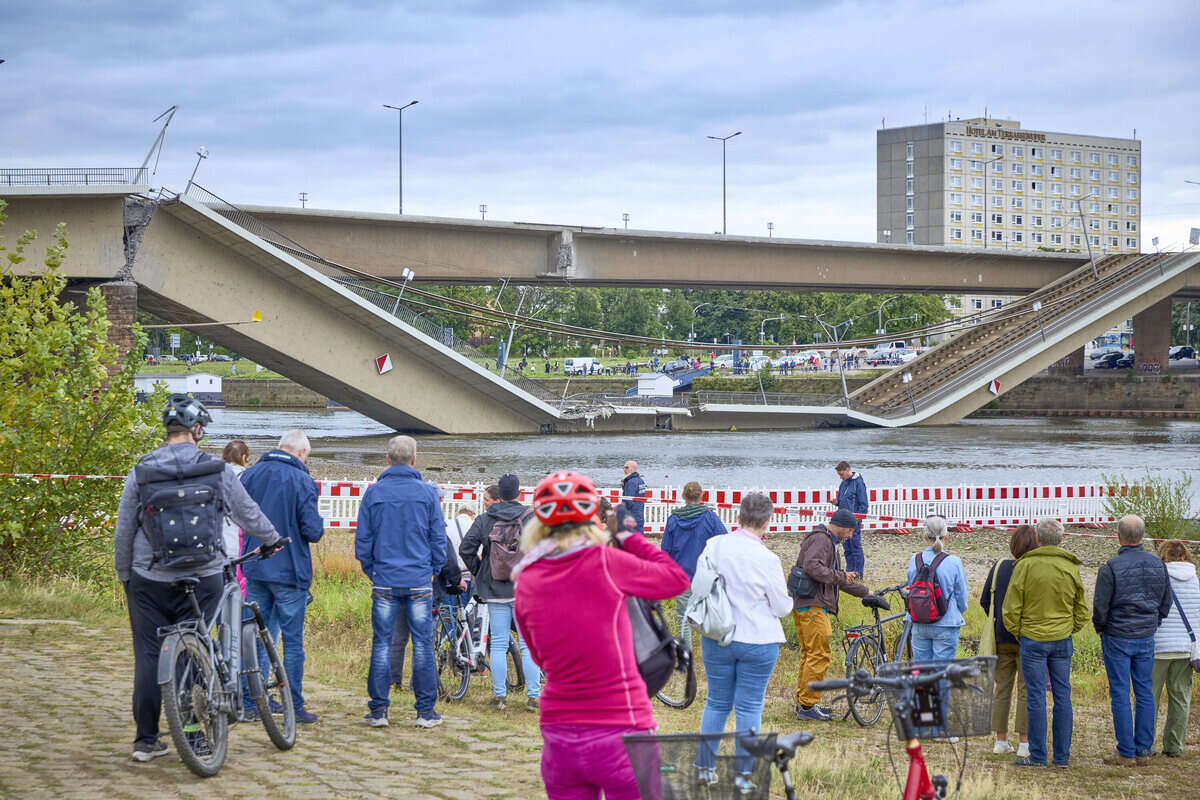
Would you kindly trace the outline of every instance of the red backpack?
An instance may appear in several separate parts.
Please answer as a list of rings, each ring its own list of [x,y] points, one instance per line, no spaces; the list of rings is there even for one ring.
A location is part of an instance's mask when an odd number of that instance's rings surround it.
[[[947,609],[947,599],[938,581],[936,572],[937,568],[949,554],[941,552],[928,564],[924,563],[921,553],[917,553],[915,557],[917,568],[915,578],[910,584],[908,598],[908,610],[913,622],[920,624],[928,624],[936,622],[945,616]]]

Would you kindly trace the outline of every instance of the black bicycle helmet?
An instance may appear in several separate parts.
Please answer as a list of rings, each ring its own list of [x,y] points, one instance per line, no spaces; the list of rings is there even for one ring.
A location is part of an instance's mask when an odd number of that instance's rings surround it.
[[[205,427],[212,422],[212,418],[204,405],[194,398],[185,394],[177,393],[171,395],[164,410],[162,418],[164,426],[178,425],[190,429],[197,424]]]

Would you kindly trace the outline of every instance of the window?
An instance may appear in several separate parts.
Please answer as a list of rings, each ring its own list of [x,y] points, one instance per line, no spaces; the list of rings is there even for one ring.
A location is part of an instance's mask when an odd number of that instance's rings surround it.
[[[1115,200],[1119,200],[1119,189],[1116,187],[1109,187],[1108,194],[1109,198]]]
[[[1089,213],[1094,214],[1099,212],[1099,202],[1091,202],[1088,206]]]
[[[1012,146],[1011,151],[1012,156],[1020,158],[1024,156],[1024,146]]]
[[[1023,208],[1023,198],[1019,197],[1012,197],[1012,207],[1017,209]]]
[[[1030,147],[1030,154],[1031,158],[1037,159],[1041,159],[1043,156],[1043,148],[1037,147]]]
[[[972,301],[972,306],[974,310],[982,310],[983,306],[983,301],[981,298],[977,298]]]
[[[1137,190],[1132,188],[1127,190],[1127,199],[1132,201],[1138,199]]]
[[[1063,209],[1063,201],[1060,199],[1052,199],[1050,202],[1051,210],[1060,211]]]
[[[1032,232],[1031,235],[1031,243],[1039,245],[1043,244],[1043,234],[1039,232]]]
[[[1071,195],[1077,197],[1081,195],[1081,189],[1080,185],[1076,184],[1072,184],[1071,189]]]
[[[978,229],[971,230],[971,237],[973,241],[982,241],[982,231]]]
[[[1039,210],[1039,211],[1043,209],[1043,200],[1039,198],[1033,198],[1031,207],[1035,210]]]
[[[1100,157],[1098,153],[1094,152],[1089,152],[1089,164],[1100,165]]]
[[[1013,180],[1011,183],[1011,190],[1015,192],[1019,192],[1023,191],[1023,181],[1017,180]]]
[[[1036,164],[1031,165],[1030,174],[1034,176],[1039,176],[1039,177],[1043,175],[1043,166]]]
[[[1070,234],[1070,244],[1073,246],[1079,246],[1081,243],[1081,236],[1077,234]]]
[[[1100,169],[1089,169],[1089,180],[1094,181],[1100,181]]]
[[[1004,201],[1002,196],[993,196],[991,204],[993,208],[1002,208],[1004,205]]]
[[[983,153],[983,144],[975,141],[972,145],[972,153],[979,155]]]
[[[1081,230],[1081,221],[1077,218],[1072,218],[1070,221],[1070,228],[1073,230]]]
[[[1069,173],[1070,171],[1070,178],[1077,181],[1081,179],[1081,168],[1077,167],[1071,167]],[[1060,172],[1061,175],[1061,169]]]
[[[1080,209],[1080,203],[1076,200],[1072,200],[1070,203],[1070,212],[1077,213]]]
[[[962,211],[956,210],[952,210],[949,215],[950,222],[955,223],[962,223]]]
[[[1107,176],[1108,182],[1120,182],[1120,177],[1119,172],[1110,170]]]
[[[1097,236],[1089,237],[1091,243],[1093,247],[1100,247],[1100,241],[1101,237]]]
[[[951,140],[951,152],[956,153],[962,153],[962,140]]]
[[[956,228],[951,230],[951,239],[954,240],[961,241],[963,237],[962,234],[962,229]]]
[[[906,193],[911,195],[914,191],[914,179],[910,177],[906,181]]]
[[[982,177],[975,176],[971,178],[971,188],[976,189],[983,189],[984,181]]]
[[[1043,223],[1043,217],[1039,215],[1033,215],[1031,218],[1031,224],[1036,227],[1042,227]]]
[[[1109,154],[1107,158],[1107,163],[1111,166],[1115,167],[1119,165],[1119,157],[1115,154]]]
[[[997,173],[1003,173],[1003,162],[998,160],[991,162],[992,168],[992,172]]]
[[[914,210],[914,199],[911,195],[906,198],[906,210],[910,211]]]
[[[995,191],[1002,191],[1004,184],[1002,179],[992,179],[992,189]]]
[[[950,168],[960,170],[962,169],[962,158],[950,158]]]
[[[1023,215],[1019,214],[1012,214],[1011,217],[1011,224],[1017,226],[1023,225]]]
[[[990,151],[992,155],[998,156],[1003,155],[1003,146],[999,144],[992,144],[990,147]]]
[[[1107,206],[1107,213],[1115,215],[1119,214],[1120,206],[1116,204],[1109,203]]]
[[[1101,228],[1100,221],[1095,219],[1090,219],[1088,222],[1088,226],[1090,230],[1095,231],[1100,231]]]
[[[1061,178],[1063,175],[1063,168],[1059,166],[1053,166],[1053,164],[1050,168],[1050,177],[1056,177]],[[1073,173],[1072,177],[1075,178],[1076,177]]]
[[[958,192],[951,192],[949,196],[950,198],[950,203],[955,204],[961,205],[962,201],[962,193]]]
[[[1127,182],[1131,184],[1137,184],[1138,180],[1137,179],[1137,173],[1129,172],[1126,177]]]
[[[1063,157],[1063,151],[1060,149],[1051,149],[1051,159],[1057,161],[1061,161]]]
[[[1062,245],[1062,234],[1052,234],[1050,238],[1051,244],[1056,245]]]
[[[1018,244],[1023,243],[1024,239],[1024,235],[1022,231],[1017,231],[1013,233],[1013,241]]]
[[[1125,224],[1125,230],[1128,232],[1136,232],[1138,229],[1138,223],[1135,221],[1127,221]]]
[[[1051,222],[1051,227],[1056,228],[1062,228],[1063,224],[1063,218],[1059,216],[1053,216]]]
[[[959,175],[951,175],[949,179],[949,186],[956,188],[962,188],[962,177]]]
[[[991,299],[991,309],[998,309],[1002,307],[1003,301],[999,299]]]
[[[1137,250],[1138,246],[1136,238],[1126,238],[1126,248],[1133,250]]]
[[[1003,241],[1004,239],[1003,231],[995,230],[991,231],[991,240],[998,241]]]
[[[914,177],[914,165],[911,161],[906,163],[906,177],[910,178]]]
[[[906,226],[910,228],[914,226],[914,214],[909,212],[906,216]]]
[[[1118,221],[1114,220],[1110,220],[1107,227],[1110,232],[1115,232],[1119,231],[1119,225]]]
[[[970,212],[970,219],[971,223],[976,224],[981,224],[983,221],[983,212]]]
[[[914,143],[909,141],[906,145],[906,159],[911,160],[914,158]]]
[[[1012,174],[1016,175],[1020,175],[1024,173],[1024,165],[1019,163],[1013,163],[1011,166],[1011,170]]]
[[[1054,194],[1062,194],[1063,190],[1063,183],[1051,183],[1051,192]]]
[[[1096,197],[1100,196],[1100,187],[1096,186],[1089,186],[1089,197]]]
[[[1003,225],[1003,215],[998,213],[991,213],[991,222],[996,225]]]
[[[1120,243],[1119,237],[1108,237],[1108,246],[1114,248],[1119,247],[1119,241]]]
[[[972,206],[981,207],[983,203],[982,195],[978,194],[971,194],[970,198]]]
[[[906,232],[906,244],[914,244],[914,233],[911,229]]]
[[[1138,165],[1138,158],[1135,156],[1127,156],[1127,167],[1132,168],[1136,168]]]
[[[1044,182],[1038,181],[1030,181],[1030,190],[1039,193],[1043,191]]]
[[[1081,151],[1076,150],[1072,150],[1070,154],[1071,156],[1071,161],[1074,163],[1081,163]]]
[[[1132,216],[1137,216],[1138,212],[1138,207],[1135,205],[1128,205],[1126,211],[1127,215]]]
[[[981,171],[983,162],[979,160],[971,159],[969,164],[970,169],[977,171]]]

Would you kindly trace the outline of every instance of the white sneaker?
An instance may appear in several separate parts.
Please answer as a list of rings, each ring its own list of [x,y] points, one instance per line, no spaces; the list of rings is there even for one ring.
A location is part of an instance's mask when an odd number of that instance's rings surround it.
[[[993,752],[995,754],[1009,754],[1013,753],[1013,747],[1007,740],[997,740],[994,745]]]
[[[1018,757],[1029,757],[1029,747],[1028,742],[1024,742],[1019,744],[1017,751]]]

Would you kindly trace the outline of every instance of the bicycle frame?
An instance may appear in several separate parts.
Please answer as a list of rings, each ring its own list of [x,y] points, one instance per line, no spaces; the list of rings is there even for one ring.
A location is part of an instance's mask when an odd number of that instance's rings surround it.
[[[915,735],[911,719],[914,691],[913,687],[908,687],[902,700],[892,704],[892,712],[899,728],[899,733],[905,741],[905,748],[909,758],[909,768],[902,800],[937,800],[944,797],[948,781],[943,775],[936,775],[931,781],[920,741]]]

